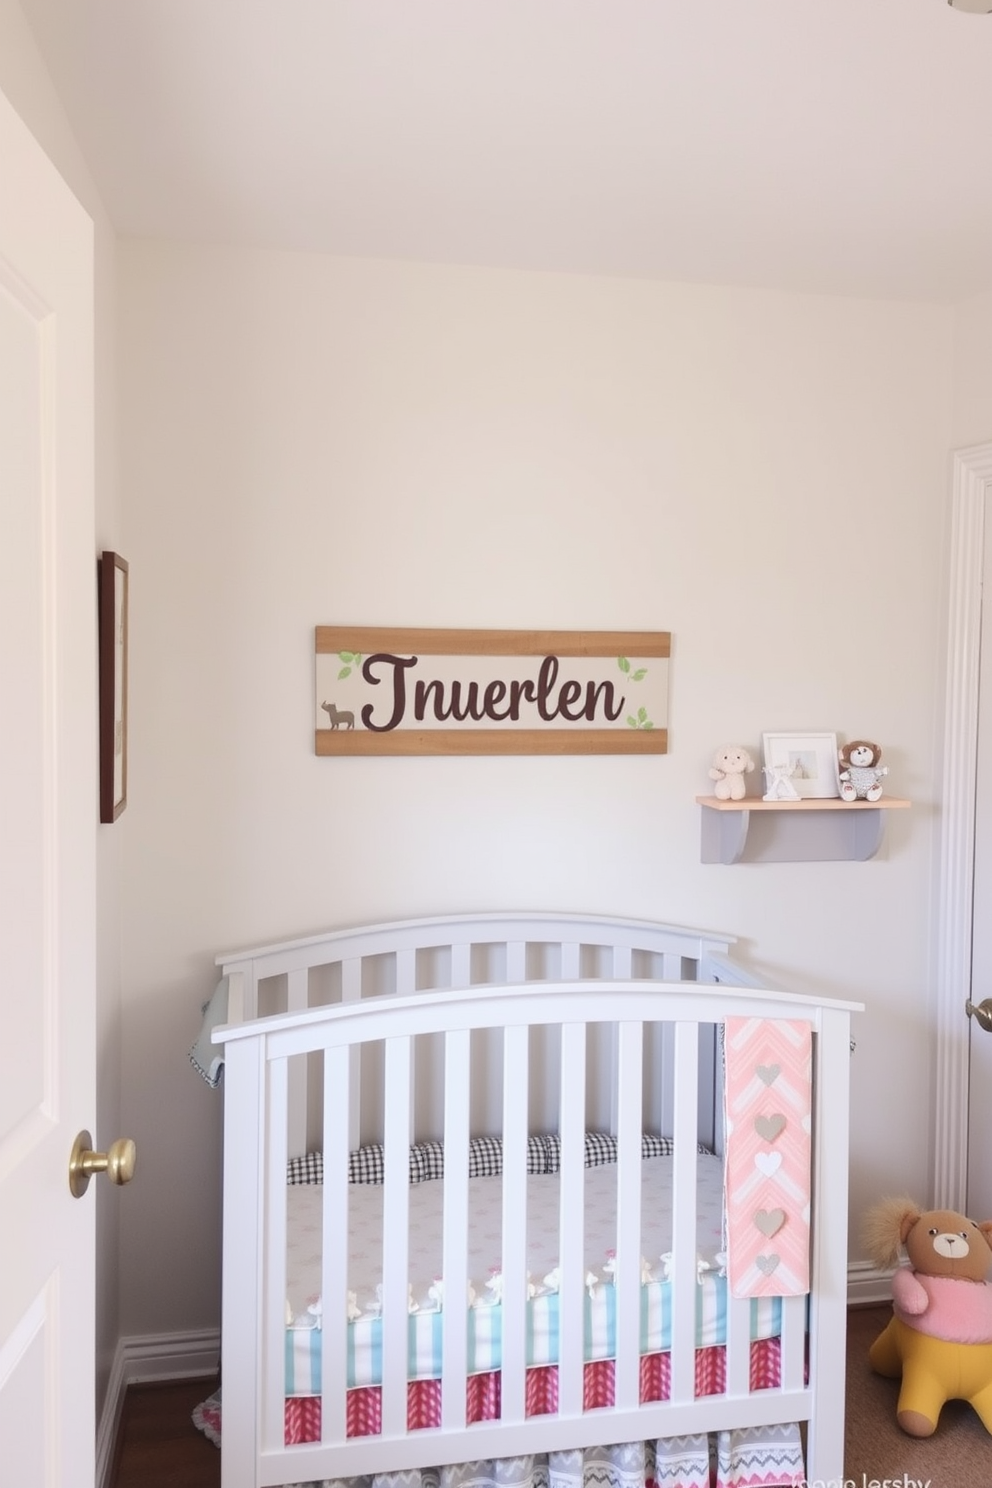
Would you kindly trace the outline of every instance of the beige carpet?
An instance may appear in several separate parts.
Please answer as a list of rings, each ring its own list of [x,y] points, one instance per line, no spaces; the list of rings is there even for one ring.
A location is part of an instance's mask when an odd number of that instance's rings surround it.
[[[932,1488],[992,1488],[992,1439],[970,1406],[956,1401],[944,1406],[935,1435],[927,1440],[912,1439],[899,1429],[895,1417],[899,1383],[873,1374],[867,1360],[868,1349],[892,1314],[889,1306],[853,1309],[848,1314],[847,1416],[844,1471],[856,1488],[869,1488],[873,1480],[881,1486],[887,1478],[893,1488],[901,1488],[909,1480],[924,1484],[929,1479]]]

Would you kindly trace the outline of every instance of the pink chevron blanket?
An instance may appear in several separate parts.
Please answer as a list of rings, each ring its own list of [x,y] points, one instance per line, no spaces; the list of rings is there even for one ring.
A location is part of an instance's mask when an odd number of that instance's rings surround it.
[[[811,1029],[808,1022],[730,1017],[725,1024],[726,1111],[725,1196],[729,1285],[734,1297],[803,1295],[809,1291],[809,1253],[811,1114]]]

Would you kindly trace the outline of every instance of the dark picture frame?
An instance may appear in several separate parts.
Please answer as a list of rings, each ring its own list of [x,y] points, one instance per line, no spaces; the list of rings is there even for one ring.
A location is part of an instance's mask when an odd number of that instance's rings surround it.
[[[125,808],[127,801],[128,707],[128,626],[129,564],[118,553],[108,550],[101,553],[98,565],[100,822],[113,823]]]

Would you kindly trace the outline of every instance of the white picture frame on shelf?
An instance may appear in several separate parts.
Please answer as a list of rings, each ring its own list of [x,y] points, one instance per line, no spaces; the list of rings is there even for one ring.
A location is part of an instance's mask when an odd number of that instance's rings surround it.
[[[837,735],[830,732],[765,732],[762,737],[766,778],[773,779],[776,774],[783,774],[792,782],[799,799],[818,799],[839,798]]]

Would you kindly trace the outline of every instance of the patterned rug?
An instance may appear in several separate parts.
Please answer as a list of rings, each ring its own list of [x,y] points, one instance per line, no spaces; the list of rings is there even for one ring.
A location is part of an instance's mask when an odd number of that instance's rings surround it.
[[[192,1413],[193,1424],[199,1430],[219,1449],[221,1442],[221,1390],[219,1389],[206,1400],[195,1407]]]

